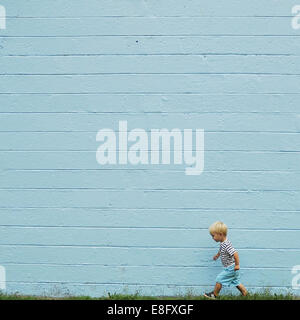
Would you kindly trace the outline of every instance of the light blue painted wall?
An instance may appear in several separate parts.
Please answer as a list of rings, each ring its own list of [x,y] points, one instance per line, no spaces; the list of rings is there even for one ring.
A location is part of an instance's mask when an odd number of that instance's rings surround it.
[[[189,292],[199,294],[212,287],[216,275],[221,269],[220,262],[211,261],[219,245],[212,241],[206,229],[214,220],[223,220],[229,227],[229,237],[240,253],[242,282],[252,291],[270,288],[275,291],[300,293],[292,288],[292,267],[300,264],[300,31],[292,28],[292,7],[297,4],[297,0],[191,0],[146,0],[26,0],[0,0],[7,13],[7,28],[0,32],[0,263],[6,270],[6,292],[13,293],[62,295],[68,294],[97,296],[115,292],[125,292],[152,295],[170,295]],[[103,128],[117,129],[119,120],[127,120],[129,129],[140,128],[148,131],[154,128],[203,128],[205,132],[205,170],[200,176],[185,176],[184,165],[114,165],[100,166],[96,161],[96,133]]]

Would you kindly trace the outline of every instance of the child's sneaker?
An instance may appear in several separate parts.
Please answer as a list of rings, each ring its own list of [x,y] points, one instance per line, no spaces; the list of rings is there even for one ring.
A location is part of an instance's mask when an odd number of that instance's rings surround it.
[[[207,298],[212,299],[216,299],[217,298],[213,292],[213,291],[208,293],[204,293],[204,296]]]

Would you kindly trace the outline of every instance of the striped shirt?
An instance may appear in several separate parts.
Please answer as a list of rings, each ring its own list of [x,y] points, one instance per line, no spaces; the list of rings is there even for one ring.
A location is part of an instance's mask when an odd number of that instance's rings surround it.
[[[220,243],[220,250],[219,250],[222,263],[224,267],[228,267],[235,263],[234,256],[233,256],[236,251],[231,242],[227,239],[226,240]]]

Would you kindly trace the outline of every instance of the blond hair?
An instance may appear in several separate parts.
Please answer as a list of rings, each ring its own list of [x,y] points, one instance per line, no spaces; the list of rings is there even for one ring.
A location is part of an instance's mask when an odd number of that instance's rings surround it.
[[[227,233],[227,227],[223,222],[219,221],[216,221],[218,222],[214,222],[209,228],[209,232],[212,234],[215,233],[219,233],[225,235],[226,237]]]

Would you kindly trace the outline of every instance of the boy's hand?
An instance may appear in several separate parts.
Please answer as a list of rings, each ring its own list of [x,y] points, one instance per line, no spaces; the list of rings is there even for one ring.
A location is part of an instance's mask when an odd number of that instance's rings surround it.
[[[213,260],[217,260],[219,258],[219,254],[218,254],[214,256],[213,259]]]
[[[236,271],[240,269],[240,266],[239,265],[235,265],[234,270]]]

